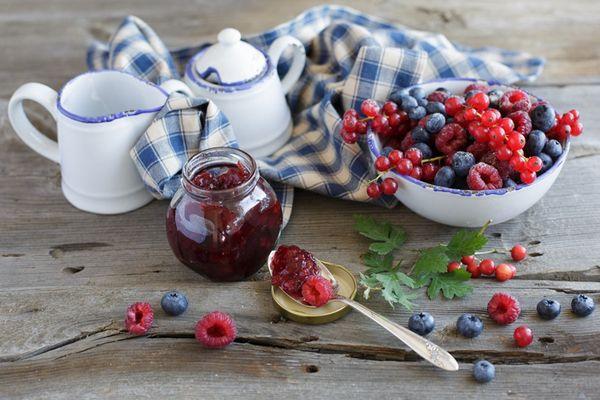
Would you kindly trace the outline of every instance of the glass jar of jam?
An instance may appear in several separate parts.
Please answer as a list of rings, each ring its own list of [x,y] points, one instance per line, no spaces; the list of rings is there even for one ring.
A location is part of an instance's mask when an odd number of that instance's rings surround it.
[[[279,236],[282,223],[282,211],[281,206],[272,188],[259,174],[256,163],[250,155],[238,149],[221,147],[204,150],[191,158],[184,166],[181,180],[182,186],[173,198],[167,213],[166,224],[168,241],[175,255],[181,262],[202,275],[214,281],[239,281],[251,276],[265,263]]]

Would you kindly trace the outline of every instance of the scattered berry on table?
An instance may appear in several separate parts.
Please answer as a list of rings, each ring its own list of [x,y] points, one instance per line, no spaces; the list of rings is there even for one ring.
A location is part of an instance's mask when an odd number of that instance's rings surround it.
[[[186,296],[182,293],[175,291],[170,291],[163,296],[161,300],[161,307],[168,315],[177,316],[183,313],[187,310],[188,306],[188,301]]]
[[[420,312],[412,315],[409,319],[408,324],[408,328],[412,331],[422,336],[426,335],[433,331],[435,327],[435,322],[433,317],[431,314],[424,312]]]
[[[214,311],[207,314],[197,322],[195,329],[195,337],[201,344],[208,348],[222,348],[233,342],[237,335],[237,330],[235,322],[229,314],[218,311]]]
[[[512,247],[511,252],[511,256],[514,261],[520,261],[526,258],[527,256],[527,251],[525,247],[519,244],[517,244]]]
[[[452,167],[457,177],[466,177],[468,174],[470,169],[476,162],[475,156],[471,153],[463,151],[458,151],[452,155]]]
[[[467,338],[473,338],[478,336],[482,333],[483,329],[483,324],[482,320],[478,317],[469,313],[465,313],[460,316],[457,321],[457,325],[456,325],[458,333]]]
[[[561,306],[559,302],[555,300],[549,299],[544,299],[537,303],[536,309],[538,314],[542,319],[551,320],[555,318],[560,314],[561,310]]]
[[[488,303],[487,310],[490,317],[497,323],[501,325],[505,325],[510,324],[516,321],[520,314],[521,310],[519,303],[516,298],[515,298],[509,294],[503,292],[499,292],[494,294]]]
[[[332,284],[329,280],[319,275],[315,275],[310,277],[302,284],[302,293],[303,301],[312,306],[319,307],[328,303],[330,299],[334,296],[334,292]]]
[[[502,178],[501,178],[497,169],[490,165],[481,162],[471,167],[468,173],[467,180],[468,185],[471,190],[476,190],[497,189],[502,188],[503,184]]]
[[[482,274],[487,275],[489,276],[494,275],[496,268],[494,261],[491,259],[483,259],[479,265],[479,268]]]
[[[448,263],[447,268],[447,272],[452,272],[456,270],[461,268],[461,264],[455,261],[451,261],[453,262]]]
[[[527,325],[523,325],[516,328],[513,334],[514,339],[517,346],[522,347],[526,347],[532,343],[533,339],[533,332]]]
[[[466,270],[471,274],[471,278],[476,279],[474,278],[479,278],[481,275],[481,270],[479,264],[478,264],[474,262],[472,263],[467,265],[467,266]]]
[[[466,255],[461,257],[461,262],[466,265],[468,265],[474,263],[476,260],[474,255]]]
[[[529,112],[534,129],[538,129],[544,132],[548,132],[552,128],[553,128],[556,122],[555,116],[556,112],[550,105],[546,104],[539,104]]]
[[[448,187],[452,187],[455,181],[456,177],[454,170],[448,166],[444,166],[438,170],[435,176],[434,180],[434,184],[438,186]]]
[[[398,188],[398,186],[397,181],[393,178],[385,178],[381,184],[381,187],[383,194],[387,195],[391,195],[395,194]]]
[[[479,360],[474,364],[473,371],[473,376],[476,381],[482,383],[486,383],[492,381],[495,377],[495,366],[486,360]]]
[[[553,139],[551,139],[545,144],[543,152],[554,159],[556,159],[561,155],[563,151],[562,146],[557,140]]]
[[[132,304],[127,308],[125,316],[125,328],[130,334],[137,335],[142,335],[146,333],[152,325],[154,318],[153,310],[150,304],[145,302],[137,302]]]
[[[572,311],[578,316],[583,317],[590,315],[594,311],[595,307],[594,301],[591,297],[581,294],[579,294],[572,299],[571,306]]]

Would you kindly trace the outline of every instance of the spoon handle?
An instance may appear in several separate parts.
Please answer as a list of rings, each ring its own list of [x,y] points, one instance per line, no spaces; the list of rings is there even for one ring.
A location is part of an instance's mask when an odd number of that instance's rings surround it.
[[[357,302],[339,295],[331,300],[341,302],[351,307],[376,322],[403,342],[426,360],[436,366],[445,370],[451,371],[455,371],[459,369],[459,365],[452,355],[435,344],[404,327],[395,323]]]

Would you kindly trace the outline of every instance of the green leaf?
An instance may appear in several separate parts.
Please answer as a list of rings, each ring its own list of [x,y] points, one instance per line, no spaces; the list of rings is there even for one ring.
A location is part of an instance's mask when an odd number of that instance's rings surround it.
[[[388,222],[377,222],[374,218],[360,215],[355,215],[355,229],[362,235],[377,242],[370,245],[369,250],[380,255],[384,255],[392,252],[395,248],[399,248],[406,240],[406,235],[403,229],[393,226]]]
[[[439,293],[442,292],[444,297],[448,299],[451,299],[455,297],[463,297],[473,291],[473,288],[467,283],[470,279],[471,274],[463,269],[459,269],[452,272],[440,274],[433,277],[427,291],[428,297],[433,300],[438,297]]]
[[[410,301],[416,298],[416,294],[407,293],[402,285],[408,284],[412,287],[413,280],[402,272],[398,271],[394,273],[380,273],[373,276],[381,283],[382,289],[382,295],[392,307],[396,304],[400,304],[409,310],[412,310],[414,304]]]
[[[390,253],[384,256],[371,252],[369,252],[362,255],[362,260],[365,265],[371,269],[384,270],[392,270],[393,257]]]
[[[487,244],[487,240],[482,231],[477,231],[459,230],[452,238],[447,245],[449,258],[456,260],[465,255],[472,255],[477,251],[483,248]]]
[[[413,276],[420,280],[433,274],[443,273],[447,271],[447,265],[450,261],[448,256],[446,253],[446,247],[442,245],[438,245],[438,246],[421,251],[420,255],[414,266]]]

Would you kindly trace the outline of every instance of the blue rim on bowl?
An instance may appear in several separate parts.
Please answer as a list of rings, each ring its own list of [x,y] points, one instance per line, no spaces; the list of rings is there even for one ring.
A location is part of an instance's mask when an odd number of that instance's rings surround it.
[[[518,190],[525,189],[536,184],[541,180],[552,174],[550,173],[564,163],[570,148],[571,138],[569,134],[565,142],[563,152],[550,168],[538,177],[535,182],[529,185],[520,184],[515,187],[495,189],[478,190],[458,189],[444,187],[435,185],[401,174],[391,169],[391,173],[406,181],[424,188],[428,188],[437,191],[469,197],[475,196],[478,197],[492,195],[501,195]],[[485,82],[490,86],[498,86],[513,87],[499,82],[472,78],[444,78],[421,83],[410,86],[404,89],[409,90],[415,87],[436,83],[442,83],[452,81],[477,82]],[[375,141],[376,135],[369,129],[367,136],[367,142],[369,149],[376,159],[381,153],[377,148]],[[525,92],[531,97],[539,101],[543,101],[543,99],[530,93],[522,88],[518,88]]]

